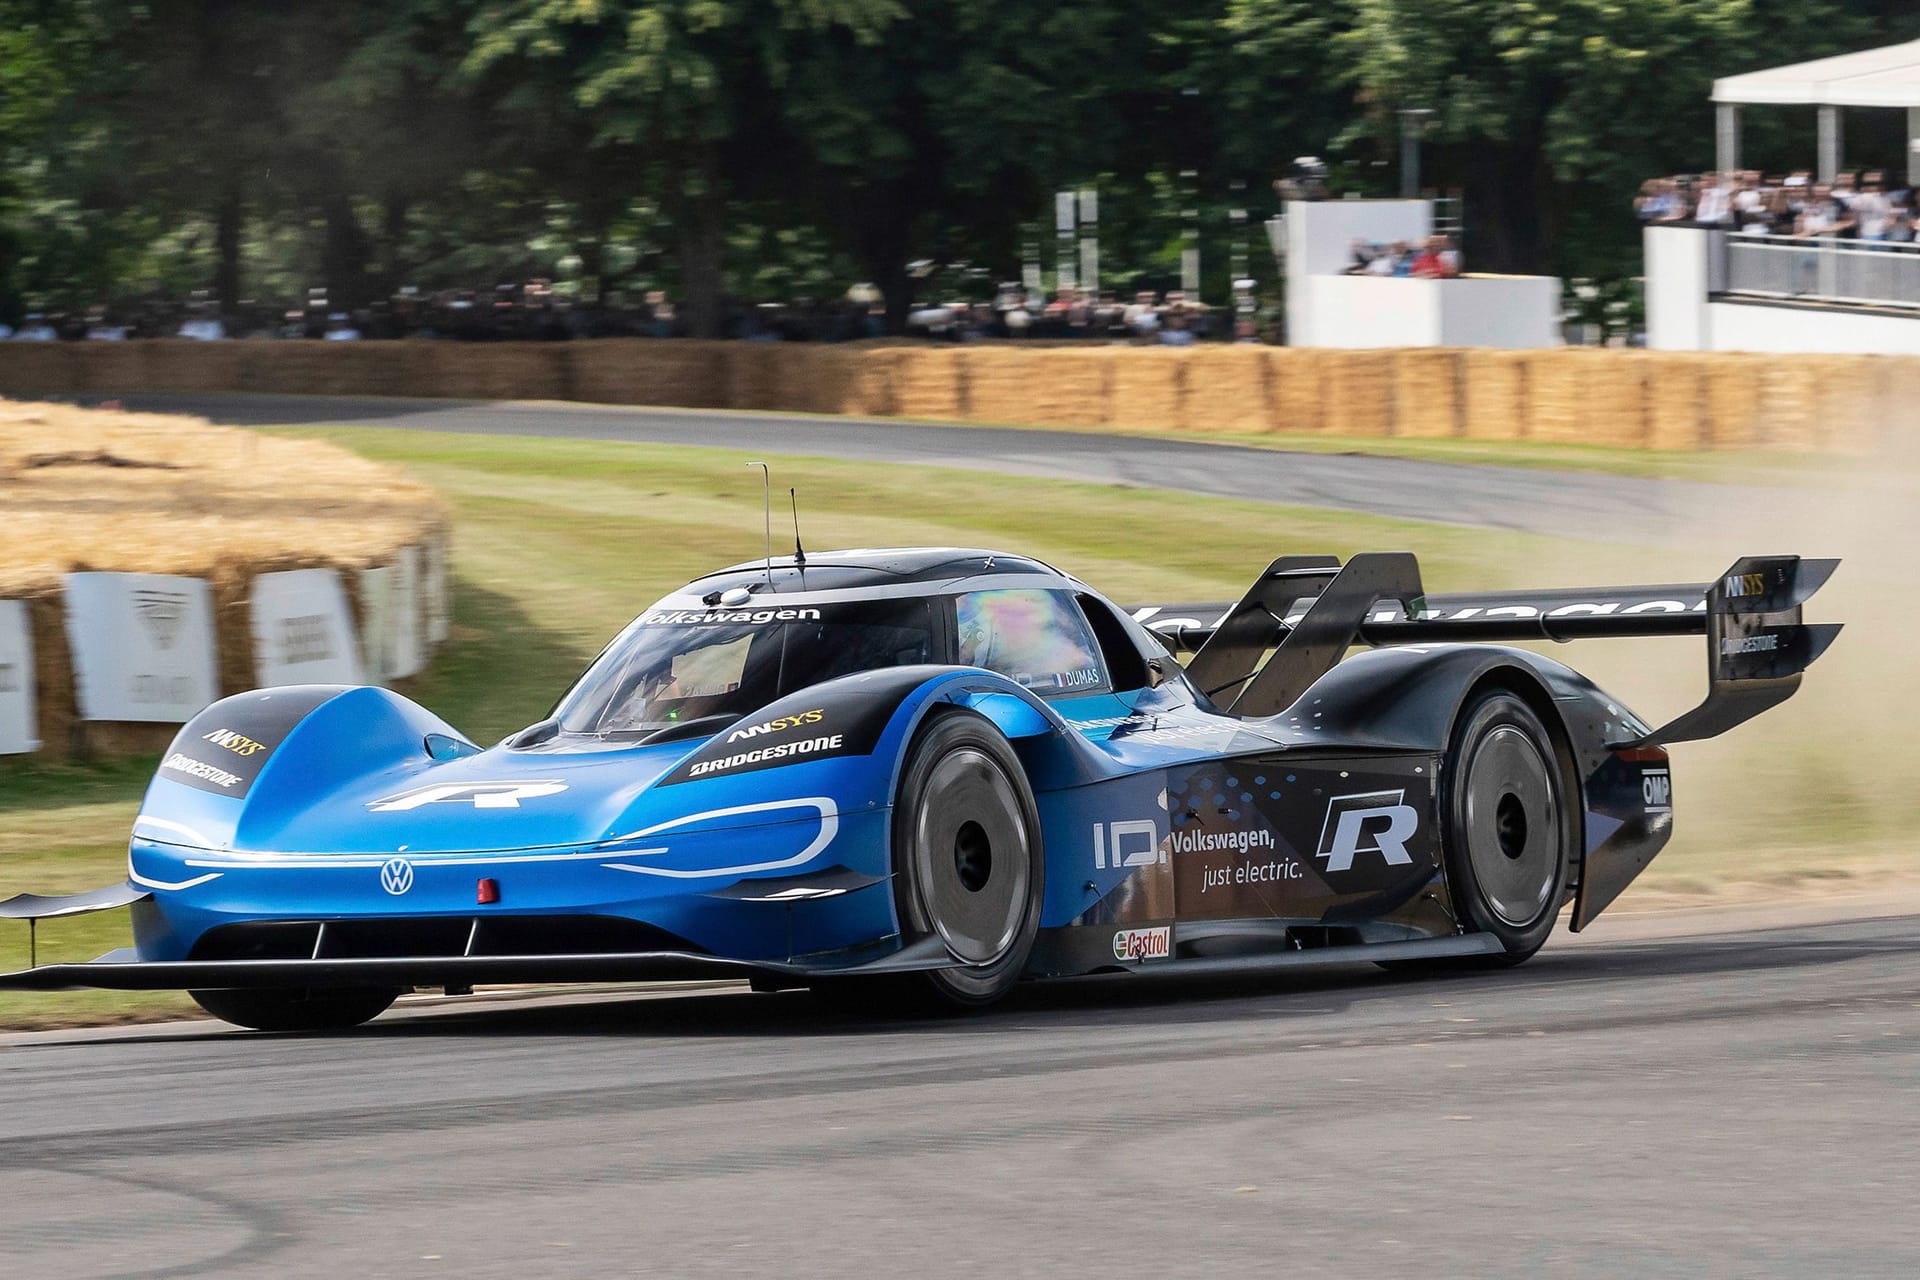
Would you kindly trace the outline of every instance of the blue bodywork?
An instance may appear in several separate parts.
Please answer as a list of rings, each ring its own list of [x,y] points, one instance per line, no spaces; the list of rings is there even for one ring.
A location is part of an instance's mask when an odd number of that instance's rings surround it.
[[[895,821],[904,770],[931,717],[976,716],[1009,744],[1035,802],[1043,898],[1026,974],[1068,974],[1234,954],[1252,945],[1432,944],[1468,933],[1449,896],[1442,847],[1442,771],[1457,710],[1490,682],[1526,698],[1551,728],[1586,816],[1569,895],[1591,857],[1645,865],[1671,829],[1664,751],[1616,751],[1647,728],[1570,669],[1525,650],[1476,643],[1373,650],[1337,663],[1278,715],[1243,719],[1218,710],[1151,634],[1086,586],[1036,561],[983,551],[848,552],[720,572],[672,594],[624,631],[550,718],[485,749],[407,697],[379,687],[280,687],[222,699],[181,730],[146,794],[129,843],[135,953],[35,977],[36,984],[207,985],[304,981],[299,965],[397,964],[329,980],[448,984],[559,975],[660,976],[660,968],[584,968],[555,961],[669,956],[803,980],[812,975],[960,964],[931,937],[913,937],[898,899]],[[740,652],[759,652],[773,627],[816,622],[825,637],[839,608],[856,611],[869,631],[841,631],[900,658],[779,652],[775,696],[758,702],[751,668],[721,676],[673,657],[652,685],[621,655],[668,637],[739,633]],[[644,688],[648,697],[729,710],[620,730],[609,707]],[[1042,616],[1070,635],[1021,632]],[[1074,655],[1043,670],[1032,655],[1054,650]],[[923,620],[913,640],[895,623],[908,612]],[[615,690],[590,722],[576,708]]]

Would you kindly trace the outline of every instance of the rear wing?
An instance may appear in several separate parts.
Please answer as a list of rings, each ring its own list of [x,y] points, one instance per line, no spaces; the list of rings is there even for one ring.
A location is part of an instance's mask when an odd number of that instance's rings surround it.
[[[1342,563],[1332,556],[1284,556],[1274,561],[1238,602],[1141,606],[1129,611],[1177,652],[1191,652],[1186,672],[1203,691],[1235,715],[1277,715],[1354,646],[1476,641],[1574,640],[1583,638],[1706,635],[1710,691],[1698,707],[1630,745],[1654,745],[1713,737],[1788,699],[1798,687],[1802,672],[1824,652],[1842,628],[1838,624],[1803,624],[1801,606],[1836,570],[1839,560],[1778,556],[1743,557],[1716,580],[1705,583],[1436,595],[1424,594],[1417,560],[1411,553],[1364,553]]]

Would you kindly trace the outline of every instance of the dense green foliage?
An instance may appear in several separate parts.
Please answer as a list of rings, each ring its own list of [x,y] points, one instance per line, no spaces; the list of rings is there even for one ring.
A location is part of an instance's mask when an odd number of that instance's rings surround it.
[[[856,279],[877,283],[897,324],[917,288],[909,263],[976,264],[992,279],[1016,277],[1027,244],[1052,252],[1052,192],[1097,187],[1107,284],[1165,283],[1176,273],[1185,209],[1199,208],[1211,298],[1224,296],[1229,236],[1245,236],[1256,268],[1267,260],[1256,234],[1229,230],[1229,206],[1271,212],[1270,183],[1296,154],[1326,156],[1337,188],[1383,194],[1395,189],[1400,110],[1429,107],[1426,182],[1466,191],[1469,258],[1479,267],[1607,276],[1630,271],[1635,242],[1627,201],[1641,177],[1710,163],[1712,77],[1920,34],[1920,12],[1891,0],[1492,0],[1065,0],[1041,6],[997,0],[350,0],[0,0],[0,312],[211,289],[222,299],[295,297],[316,284],[350,306],[410,284],[430,287],[546,275],[589,300],[609,291],[667,287],[697,332],[715,327],[724,299],[840,290]],[[1811,158],[1811,119],[1755,112],[1753,160],[1797,167]],[[1863,162],[1897,163],[1899,121],[1849,129]]]

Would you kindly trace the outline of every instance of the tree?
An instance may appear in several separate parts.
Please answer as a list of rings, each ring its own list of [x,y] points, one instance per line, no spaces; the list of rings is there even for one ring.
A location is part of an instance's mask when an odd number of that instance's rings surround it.
[[[761,127],[772,118],[769,89],[785,76],[794,44],[833,34],[856,41],[876,41],[900,12],[893,0],[615,0],[590,5],[566,0],[493,0],[470,23],[475,40],[464,65],[477,86],[496,92],[501,123],[521,143],[544,139],[549,149],[536,163],[585,211],[590,226],[642,195],[657,201],[673,224],[688,328],[700,337],[720,331],[725,293],[722,263],[731,203],[742,184],[765,171],[778,172],[787,157]]]
[[[1740,60],[1749,45],[1750,0],[1352,0],[1353,26],[1339,41],[1357,92],[1356,106],[1379,135],[1392,136],[1401,108],[1429,108],[1439,171],[1464,179],[1475,263],[1494,270],[1539,271],[1564,262],[1572,245],[1566,232],[1577,200],[1598,201],[1628,235],[1627,197],[1647,175],[1676,170],[1711,133],[1710,82]]]

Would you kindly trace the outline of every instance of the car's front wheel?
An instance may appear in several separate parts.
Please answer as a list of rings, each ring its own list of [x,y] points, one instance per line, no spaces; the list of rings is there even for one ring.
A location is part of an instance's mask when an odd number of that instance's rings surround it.
[[[401,992],[392,988],[358,987],[327,989],[287,989],[275,988],[192,990],[188,994],[210,1015],[238,1026],[263,1031],[334,1031],[355,1027],[373,1019],[388,1008]]]
[[[941,713],[924,726],[909,750],[896,796],[892,858],[896,910],[907,938],[936,936],[963,965],[895,978],[829,980],[815,984],[815,992],[837,1007],[861,1013],[978,1008],[1000,1000],[1021,977],[1038,931],[1044,887],[1044,866],[1038,811],[1024,772],[1008,741],[991,722],[975,713],[958,709]]]

